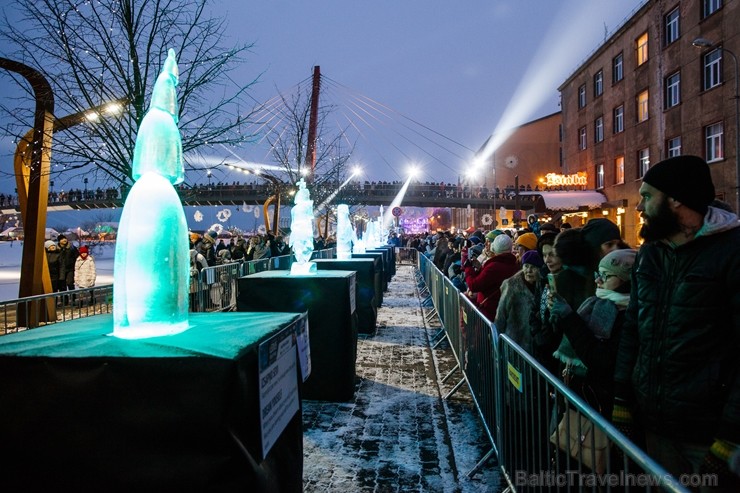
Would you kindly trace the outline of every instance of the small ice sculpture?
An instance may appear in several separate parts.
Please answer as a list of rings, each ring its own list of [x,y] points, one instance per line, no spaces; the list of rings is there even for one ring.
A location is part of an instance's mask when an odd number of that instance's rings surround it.
[[[178,127],[178,105],[176,91],[179,75],[175,53],[171,48],[162,70],[154,85],[150,106],[139,128],[136,139],[132,169],[132,176],[135,182],[126,199],[121,216],[115,252],[113,293],[114,335],[121,338],[134,339],[180,333],[188,328],[189,256],[187,224],[183,207],[174,186],[184,180],[181,139]]]
[[[337,208],[337,259],[344,260],[351,258],[353,240],[356,242],[356,236],[350,220],[349,209],[346,204],[340,204]]]
[[[375,248],[375,234],[376,224],[374,220],[368,221],[365,233],[363,235],[363,239],[365,244],[365,248]]]
[[[291,267],[291,274],[313,274],[317,272],[316,264],[310,261],[313,252],[314,224],[313,202],[310,197],[305,181],[302,179],[296,184],[300,187],[295,196],[294,206],[291,210],[291,231],[289,245],[293,250],[296,260]]]

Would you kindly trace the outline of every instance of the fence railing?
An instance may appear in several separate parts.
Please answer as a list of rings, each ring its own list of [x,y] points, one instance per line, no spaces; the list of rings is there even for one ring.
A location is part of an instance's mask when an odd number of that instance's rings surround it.
[[[106,313],[112,313],[113,285],[102,285],[94,287],[10,300],[0,302],[0,335],[26,329],[30,327],[40,327],[69,320]],[[238,278],[266,270],[289,270],[293,260],[293,255],[287,255],[244,262],[234,262],[205,268],[195,277],[191,281],[189,303],[191,312],[208,312],[231,311],[236,308]],[[312,258],[334,258],[335,248],[314,251]]]
[[[444,379],[459,374],[459,380],[445,398],[451,397],[462,385],[467,384],[491,446],[490,450],[467,475],[472,476],[495,455],[508,485],[507,491],[659,491],[688,493],[683,484],[712,484],[716,476],[674,478],[612,425],[596,410],[505,335],[499,335],[493,323],[484,317],[468,298],[457,290],[426,256],[418,255],[418,275],[423,284],[420,290],[430,311],[437,314],[442,325],[437,346],[443,340],[447,341],[458,364]]]

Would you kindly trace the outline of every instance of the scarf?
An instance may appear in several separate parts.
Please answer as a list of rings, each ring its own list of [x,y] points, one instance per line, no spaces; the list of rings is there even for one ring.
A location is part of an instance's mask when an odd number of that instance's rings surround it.
[[[619,311],[624,310],[629,300],[629,294],[618,293],[611,290],[597,288],[595,296],[590,297],[578,308],[577,313],[584,321],[586,325],[596,338],[606,340],[610,338]],[[563,335],[560,345],[552,355],[565,364],[567,372],[577,376],[584,377],[589,369],[577,355],[567,336]]]

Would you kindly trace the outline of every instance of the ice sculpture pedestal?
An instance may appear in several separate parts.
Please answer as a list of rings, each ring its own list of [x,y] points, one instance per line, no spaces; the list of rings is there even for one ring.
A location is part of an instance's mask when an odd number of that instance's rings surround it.
[[[0,372],[14,378],[0,378],[0,393],[3,397],[3,417],[0,421],[0,453],[3,457],[0,491],[137,491],[143,488],[149,491],[301,491],[303,466],[302,419],[297,372],[284,371],[283,402],[297,399],[297,411],[286,415],[287,423],[275,432],[277,439],[262,458],[260,387],[260,353],[268,349],[275,336],[290,336],[303,318],[298,314],[252,313],[220,313],[216,314],[190,314],[190,328],[180,334],[147,339],[127,340],[113,337],[113,316],[103,315],[54,324],[41,329],[6,335],[0,338]]]
[[[375,280],[376,274],[374,261],[371,259],[317,259],[315,261],[319,271],[334,270],[355,271],[357,274],[356,290],[358,329],[359,334],[370,335],[375,334],[376,330],[377,316],[377,307],[375,297]]]
[[[378,306],[381,306],[383,301],[383,292],[388,291],[388,279],[386,273],[386,266],[383,252],[368,252],[364,253],[352,254],[352,258],[374,259],[378,265],[377,269],[380,271],[380,295],[378,298]]]
[[[352,400],[355,387],[357,340],[356,291],[356,273],[348,271],[319,271],[316,275],[295,276],[286,271],[266,271],[238,278],[237,311],[308,312],[311,365],[311,375],[302,385],[301,398],[341,402]]]

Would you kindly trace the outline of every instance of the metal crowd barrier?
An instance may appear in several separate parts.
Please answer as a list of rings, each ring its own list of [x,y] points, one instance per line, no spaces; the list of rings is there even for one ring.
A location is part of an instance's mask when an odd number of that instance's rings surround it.
[[[4,301],[0,301],[0,335],[25,330],[30,327],[41,327],[52,324],[105,313],[112,313],[113,284]],[[190,299],[190,312],[211,312],[235,310],[239,277],[267,270],[289,270],[293,260],[293,255],[281,256],[245,262],[236,262],[204,268],[191,282]],[[333,258],[336,252],[334,248],[315,251],[312,258]]]
[[[399,265],[417,265],[418,257],[420,252],[414,248],[399,247],[395,247],[395,251],[396,263]]]
[[[417,265],[421,296],[427,300],[443,325],[440,341],[447,340],[458,364],[444,379],[459,373],[461,378],[444,399],[449,397],[463,385],[467,384],[491,446],[490,450],[466,476],[471,476],[495,454],[508,486],[506,491],[659,491],[687,493],[686,485],[710,484],[717,479],[711,476],[674,478],[643,451],[631,442],[592,407],[505,335],[498,335],[494,324],[485,317],[464,294],[457,291],[428,258],[420,254]]]

